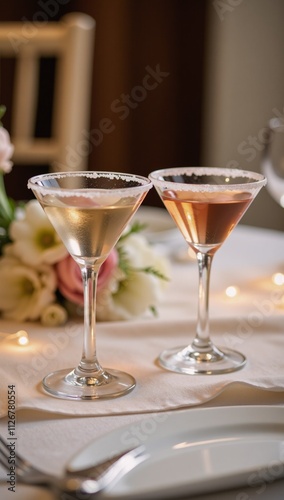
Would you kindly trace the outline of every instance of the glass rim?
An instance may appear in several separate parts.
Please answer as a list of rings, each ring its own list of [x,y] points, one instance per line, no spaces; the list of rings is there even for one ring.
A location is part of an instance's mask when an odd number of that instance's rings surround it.
[[[72,196],[77,193],[81,195],[87,194],[92,192],[101,193],[105,193],[111,190],[113,193],[126,192],[130,190],[133,194],[133,190],[138,192],[148,190],[152,187],[152,183],[148,177],[136,174],[124,172],[84,170],[85,171],[73,171],[75,172],[66,171],[42,174],[34,176],[28,179],[27,187],[42,194],[56,194],[60,193],[66,196]],[[79,177],[94,178],[92,179],[105,177],[110,178],[114,178],[128,180],[135,180],[135,178],[140,185],[134,186],[112,188],[93,187],[89,188],[68,187],[44,186],[37,183],[41,181],[46,180],[65,178],[64,177],[74,178]]]
[[[267,183],[267,179],[263,174],[256,172],[241,169],[224,167],[184,166],[179,167],[171,167],[163,169],[154,170],[149,174],[149,178],[155,186],[158,186],[164,189],[177,189],[177,187],[182,190],[190,191],[215,190],[223,190],[250,189],[259,188],[263,186]],[[161,176],[178,175],[188,174],[194,173],[196,175],[221,175],[225,177],[226,175],[231,178],[238,178],[242,177],[251,179],[251,182],[247,182],[241,183],[241,182],[229,184],[225,183],[215,184],[210,184],[205,182],[201,184],[187,183],[162,179]]]

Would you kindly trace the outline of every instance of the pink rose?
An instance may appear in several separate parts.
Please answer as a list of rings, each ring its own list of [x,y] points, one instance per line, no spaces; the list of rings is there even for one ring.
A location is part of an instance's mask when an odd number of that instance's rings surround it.
[[[80,268],[73,258],[69,255],[64,259],[55,265],[58,281],[58,289],[64,297],[74,303],[80,305],[84,305],[83,286]],[[118,256],[117,251],[113,249],[101,267],[98,278],[97,290],[99,290],[105,286],[118,262]]]
[[[11,143],[10,140],[10,136],[6,129],[0,126],[0,170],[4,173],[8,173],[11,171],[13,164],[10,160],[14,152],[14,147]]]

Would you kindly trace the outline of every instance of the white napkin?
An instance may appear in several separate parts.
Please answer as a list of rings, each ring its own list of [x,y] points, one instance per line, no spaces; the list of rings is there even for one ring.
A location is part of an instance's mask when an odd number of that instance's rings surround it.
[[[212,335],[217,346],[235,342],[235,346],[246,355],[248,361],[245,367],[238,371],[224,375],[184,375],[166,371],[157,365],[156,360],[161,350],[179,345],[186,345],[194,331],[195,322],[191,321],[161,321],[153,319],[130,323],[106,323],[98,325],[98,356],[102,365],[131,373],[137,381],[137,386],[132,392],[122,397],[110,400],[78,401],[61,400],[45,394],[41,388],[41,380],[48,373],[55,370],[76,366],[80,360],[82,344],[82,326],[75,324],[52,330],[34,325],[29,325],[30,346],[26,348],[2,344],[0,356],[0,416],[7,414],[8,392],[9,385],[15,385],[17,409],[35,409],[64,414],[85,415],[104,415],[158,411],[195,405],[208,401],[218,395],[231,384],[244,383],[254,387],[279,391],[284,390],[284,364],[282,327],[278,318],[272,318],[265,321],[254,331],[242,338],[228,334],[239,331],[245,320],[237,319],[216,320],[212,321]]]

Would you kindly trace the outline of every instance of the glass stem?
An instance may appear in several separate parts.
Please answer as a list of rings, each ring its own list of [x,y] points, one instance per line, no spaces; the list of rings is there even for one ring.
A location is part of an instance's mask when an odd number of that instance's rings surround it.
[[[80,266],[82,275],[84,290],[84,324],[83,347],[82,359],[77,370],[82,370],[86,376],[94,376],[96,372],[102,372],[102,368],[97,360],[96,349],[96,296],[98,272],[99,270],[97,266],[93,266]]]
[[[212,259],[212,255],[205,253],[197,252],[197,258],[199,274],[199,283],[198,306],[198,316],[197,325],[196,336],[193,342],[193,346],[203,349],[210,349],[212,345],[210,340],[209,327],[209,297],[210,275]]]

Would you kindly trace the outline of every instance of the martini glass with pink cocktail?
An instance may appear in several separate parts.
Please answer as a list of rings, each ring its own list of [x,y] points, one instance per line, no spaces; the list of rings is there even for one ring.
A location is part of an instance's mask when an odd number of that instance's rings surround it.
[[[190,345],[169,349],[161,353],[159,357],[159,363],[165,368],[172,371],[189,374],[217,374],[235,371],[244,366],[246,359],[242,353],[226,348],[220,348],[214,345],[210,338],[209,325],[209,284],[211,264],[215,254],[240,220],[260,190],[266,183],[266,179],[262,174],[235,169],[204,167],[180,167],[154,171],[149,176],[168,211],[177,225],[186,241],[196,254],[199,272],[199,285],[198,316],[196,334],[194,339]]]

